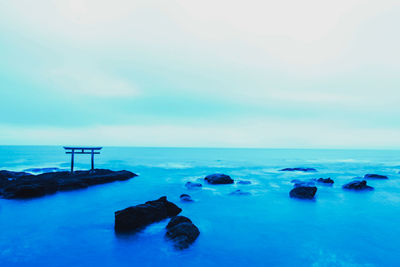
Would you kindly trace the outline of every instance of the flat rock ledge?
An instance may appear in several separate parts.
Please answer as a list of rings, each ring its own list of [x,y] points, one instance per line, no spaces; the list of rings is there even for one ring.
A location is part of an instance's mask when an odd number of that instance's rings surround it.
[[[96,169],[92,171],[76,171],[72,174],[66,171],[60,172],[52,172],[35,175],[29,174],[31,173],[22,172],[0,171],[0,196],[7,199],[26,198],[32,198],[54,193],[58,191],[72,190],[76,189],[85,188],[94,185],[107,183],[117,181],[127,180],[138,175],[128,171],[114,171],[106,169]]]
[[[364,179],[388,179],[388,176],[376,174],[366,174],[364,177]]]
[[[204,178],[209,184],[233,184],[234,182],[234,181],[230,176],[225,174],[217,173],[218,174],[213,174],[209,175]]]
[[[291,198],[306,199],[314,199],[314,197],[317,191],[317,187],[313,186],[297,186],[291,190],[289,194]]]
[[[179,250],[188,248],[198,237],[200,233],[199,229],[195,226],[189,218],[182,216],[174,216],[170,221],[166,227],[167,228],[166,237],[174,242],[174,247]]]
[[[134,206],[121,210],[115,212],[115,230],[118,232],[124,232],[135,231],[140,229],[148,225],[177,215],[183,210],[177,206],[173,203],[167,200],[168,199],[164,196],[156,200],[148,201],[143,204],[138,205]]]

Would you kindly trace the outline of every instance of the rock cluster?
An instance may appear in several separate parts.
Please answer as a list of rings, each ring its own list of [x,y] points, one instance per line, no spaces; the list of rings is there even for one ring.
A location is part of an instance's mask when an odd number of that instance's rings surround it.
[[[196,240],[200,233],[199,229],[195,226],[189,218],[182,216],[176,216],[171,219],[166,228],[167,228],[166,237],[174,242],[175,248],[179,249],[183,249],[187,248]]]

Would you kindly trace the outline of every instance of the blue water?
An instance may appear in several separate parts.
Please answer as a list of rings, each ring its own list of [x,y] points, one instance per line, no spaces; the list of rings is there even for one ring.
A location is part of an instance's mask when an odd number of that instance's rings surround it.
[[[400,266],[400,151],[240,149],[137,148],[106,147],[96,159],[96,168],[125,169],[141,175],[128,181],[100,185],[80,190],[59,193],[31,200],[10,200],[0,199],[0,266],[274,266]],[[114,232],[114,211],[155,199],[164,195],[183,209],[182,215],[188,216],[199,227],[201,234],[195,243],[185,251],[174,251],[172,244],[164,239],[166,220],[152,225],[135,235],[117,236]],[[4,147],[0,148],[0,169],[19,170],[36,167],[50,167],[69,168],[69,158],[60,147]],[[336,181],[333,187],[319,186],[315,201],[302,201],[289,198],[288,193],[292,187],[291,180],[315,178],[330,177]],[[187,190],[184,186],[185,181],[197,181],[207,174],[222,172],[230,175],[236,180],[252,180],[252,185],[206,185],[200,190]],[[360,193],[341,190],[340,186],[357,176],[362,176],[368,172],[389,175],[389,180],[367,181],[376,189],[371,192]],[[283,167],[316,167],[319,173],[287,173],[277,171]],[[90,168],[90,158],[83,155],[77,156],[76,165],[78,169]],[[183,193],[190,193],[195,203],[181,203],[178,196]],[[228,194],[236,189],[251,192],[251,196],[232,196]]]

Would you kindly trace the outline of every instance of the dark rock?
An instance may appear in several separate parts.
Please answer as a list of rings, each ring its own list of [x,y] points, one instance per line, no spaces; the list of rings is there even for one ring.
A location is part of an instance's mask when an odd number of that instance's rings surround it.
[[[193,199],[189,196],[191,195],[185,194],[181,194],[180,196],[180,200],[183,202],[193,202]]]
[[[173,227],[178,224],[183,223],[192,223],[192,221],[188,218],[184,216],[174,216],[174,218],[173,216],[167,225],[166,228],[169,229]]]
[[[164,196],[156,200],[152,201],[148,201],[144,204],[134,206],[115,212],[115,230],[119,232],[130,231],[134,231],[144,227],[152,223],[160,221],[164,219],[178,215],[182,210],[172,202],[169,202],[165,196]]]
[[[352,181],[344,185],[343,184],[343,189],[354,190],[359,190],[357,191],[366,190],[373,190],[374,188],[370,186],[368,186],[366,181],[364,180],[354,180],[356,181]]]
[[[297,168],[286,168],[279,170],[282,171],[295,171],[310,172],[316,172],[317,170],[313,168],[304,168],[301,167]]]
[[[246,185],[251,184],[251,181],[243,180],[241,180],[236,183],[239,184]]]
[[[96,169],[92,171],[76,171],[71,176],[70,172],[52,172],[34,175],[24,172],[16,172],[0,171],[0,194],[2,194],[4,198],[29,198],[42,196],[64,190],[69,190],[83,188],[93,185],[106,183],[116,181],[120,181],[129,179],[138,175],[128,171],[114,171],[102,169]]]
[[[174,243],[175,248],[179,249],[183,249],[187,248],[196,240],[200,233],[199,229],[192,223],[190,219],[182,216],[177,216],[181,218],[175,218],[177,217],[172,218],[167,227],[166,237],[172,240],[175,244]]]
[[[208,183],[213,184],[230,184],[234,183],[234,181],[230,176],[223,174],[213,174],[205,177],[205,179]]]
[[[239,189],[237,190],[236,190],[230,193],[229,195],[234,195],[238,196],[251,195],[251,193],[249,192],[245,192]]]
[[[366,174],[364,177],[364,179],[388,179],[388,176],[375,174]]]
[[[317,187],[313,186],[300,186],[293,188],[290,192],[290,197],[294,198],[307,199],[313,199],[317,191]]]
[[[202,187],[202,184],[200,183],[196,183],[188,181],[185,185],[186,188],[191,189],[198,189]]]
[[[317,182],[321,183],[328,184],[332,185],[334,182],[335,181],[330,178],[320,178],[316,180]]]

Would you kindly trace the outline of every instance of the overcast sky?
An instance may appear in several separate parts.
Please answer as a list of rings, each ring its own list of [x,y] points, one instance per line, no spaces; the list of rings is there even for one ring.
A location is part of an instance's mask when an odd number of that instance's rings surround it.
[[[0,0],[0,144],[50,144],[156,146],[356,148],[400,148],[400,1],[338,0],[334,1],[312,0],[295,1],[171,0],[115,0],[111,1],[91,0]]]

